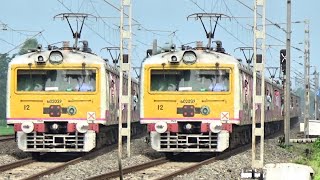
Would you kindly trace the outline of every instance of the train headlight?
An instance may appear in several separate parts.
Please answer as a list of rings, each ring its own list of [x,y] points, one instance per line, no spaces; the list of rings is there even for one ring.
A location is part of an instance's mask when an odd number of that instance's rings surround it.
[[[210,112],[210,108],[207,106],[202,106],[200,110],[201,114],[204,115],[208,115]]]
[[[186,51],[183,56],[183,58],[182,58],[184,63],[187,64],[194,64],[196,62],[197,58],[196,54],[192,51]]]
[[[61,52],[59,51],[53,51],[50,53],[49,60],[51,64],[60,64],[63,60],[63,56]]]
[[[38,56],[38,62],[44,62],[44,57],[42,56]]]
[[[210,128],[211,132],[215,133],[219,133],[222,129],[222,123],[219,121],[215,121],[211,123],[210,124]]]
[[[89,128],[89,124],[86,122],[80,122],[76,124],[76,128],[78,132],[82,133],[86,133],[87,132]]]
[[[41,55],[40,55],[36,57],[35,62],[38,64],[45,64],[46,62],[45,57]]]
[[[161,133],[162,133],[166,132],[168,127],[167,124],[168,123],[162,122],[158,122],[155,124],[155,128],[156,132]]]
[[[170,63],[173,64],[178,64],[180,61],[176,55],[172,55],[169,60]]]
[[[193,128],[192,124],[189,123],[185,125],[185,129],[187,130],[191,130]]]
[[[22,131],[25,133],[31,133],[34,129],[34,124],[31,122],[23,122],[21,126]]]
[[[58,130],[59,129],[59,125],[56,123],[55,123],[51,125],[51,129],[54,130]]]

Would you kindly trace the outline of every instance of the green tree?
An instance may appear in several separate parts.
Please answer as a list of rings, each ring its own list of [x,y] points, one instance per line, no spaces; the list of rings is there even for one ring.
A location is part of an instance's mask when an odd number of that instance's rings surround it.
[[[0,120],[6,119],[6,95],[7,89],[6,91],[7,85],[7,78],[8,66],[9,62],[18,54],[14,54],[10,57],[8,53],[2,54],[0,52],[0,103]],[[37,48],[38,44],[37,40],[35,39],[29,39],[25,41],[23,45],[20,49],[18,53],[19,56],[28,52],[28,50]],[[1,121],[0,121],[0,125],[2,125]]]
[[[315,109],[314,110],[315,101],[315,95],[316,93],[314,91],[310,90],[310,94],[309,95],[310,99],[309,106],[310,104],[309,112],[309,116],[312,120],[314,115]],[[295,90],[295,94],[299,96],[300,98],[300,104],[302,105],[301,107],[301,111],[304,112],[305,104],[305,89],[304,89],[300,87],[301,88],[299,88]]]
[[[25,41],[18,54],[20,55],[25,54],[29,51],[28,50],[32,49],[36,49],[38,45],[38,43],[37,39],[29,39]]]
[[[5,119],[6,115],[6,93],[7,79],[8,63],[9,63],[11,59],[8,54],[0,54],[0,103],[0,118],[1,120]]]

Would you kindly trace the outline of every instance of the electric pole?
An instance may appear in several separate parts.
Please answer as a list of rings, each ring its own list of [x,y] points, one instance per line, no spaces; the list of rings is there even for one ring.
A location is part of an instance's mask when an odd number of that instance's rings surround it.
[[[309,135],[309,131],[308,133],[309,127],[309,117],[310,99],[310,61],[309,56],[310,52],[309,49],[310,45],[309,40],[309,21],[307,20],[304,21],[305,25],[305,44],[304,59],[304,63],[305,71],[304,69],[305,83],[305,100],[304,119],[304,136],[306,139]]]
[[[264,162],[264,130],[265,110],[264,112],[265,106],[265,82],[264,69],[266,49],[265,38],[266,40],[266,0],[257,0],[254,4],[254,34],[253,57],[254,58],[253,65],[253,98],[252,129],[252,170],[255,171],[259,170],[260,177],[263,176],[262,170]],[[260,149],[258,152],[257,147],[257,139],[260,139]],[[261,78],[261,83],[257,83],[258,77],[259,73]],[[260,112],[256,111],[256,107],[260,108]],[[260,92],[256,91],[260,89]],[[262,14],[261,16],[258,14]]]
[[[315,84],[315,112],[314,110],[315,116],[314,115],[316,121],[318,118],[318,100],[317,95],[318,97],[319,82],[319,78],[318,80],[319,76],[319,72],[318,74],[316,66],[314,66],[315,68],[314,76]]]
[[[285,106],[284,114],[285,112],[284,123],[285,144],[287,146],[289,145],[290,133],[290,103],[291,99],[290,88],[290,69],[291,41],[291,0],[287,0],[287,28],[286,32],[287,36],[286,41],[286,73],[284,77],[285,83],[285,97],[284,102],[285,100],[284,108]]]
[[[118,148],[118,158],[120,177],[121,180],[123,179],[122,164],[121,165],[122,153],[122,138],[127,136],[127,156],[130,157],[131,130],[131,71],[131,58],[132,36],[132,11],[131,0],[121,0],[120,13],[120,76],[119,74],[120,79],[119,92],[119,125]],[[121,127],[124,122],[126,117],[127,121],[126,128]]]

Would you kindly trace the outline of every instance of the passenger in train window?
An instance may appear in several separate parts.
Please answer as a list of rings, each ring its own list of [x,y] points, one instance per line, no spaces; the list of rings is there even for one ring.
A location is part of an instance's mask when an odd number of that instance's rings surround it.
[[[75,91],[81,91],[85,92],[90,91],[94,91],[94,89],[89,80],[87,83],[86,80],[84,77],[79,76],[77,79],[78,83],[76,87],[75,86]]]
[[[280,92],[276,89],[274,90],[275,104],[277,107],[278,108],[282,107],[281,106]]]
[[[138,96],[134,88],[133,91],[133,95],[132,99],[133,105],[133,110],[135,111],[137,106],[138,100]]]
[[[226,77],[221,75],[217,75],[219,76],[216,76],[215,81],[212,79],[211,78],[211,83],[209,87],[208,87],[210,91],[220,92],[223,91],[228,91],[228,88],[226,84]]]
[[[268,89],[267,88],[266,95],[266,104],[267,110],[270,110],[270,106],[272,101],[272,97]]]

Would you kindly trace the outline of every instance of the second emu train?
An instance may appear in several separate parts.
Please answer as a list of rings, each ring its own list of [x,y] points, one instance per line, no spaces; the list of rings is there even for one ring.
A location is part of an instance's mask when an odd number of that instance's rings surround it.
[[[160,152],[164,152],[171,156],[173,152],[222,152],[237,145],[251,141],[251,137],[252,111],[265,111],[266,116],[265,123],[265,133],[269,134],[279,130],[283,127],[283,90],[281,86],[274,82],[267,80],[265,82],[265,108],[258,106],[253,107],[253,79],[251,67],[241,63],[234,57],[225,52],[219,41],[216,48],[210,49],[200,46],[193,48],[185,48],[181,50],[175,49],[174,46],[168,51],[152,55],[146,58],[142,64],[141,75],[141,83],[140,122],[147,125],[152,148]],[[292,93],[290,113],[292,119],[296,119],[300,115],[299,98]],[[258,77],[258,85],[262,79]],[[258,94],[262,89],[257,89]]]

